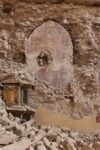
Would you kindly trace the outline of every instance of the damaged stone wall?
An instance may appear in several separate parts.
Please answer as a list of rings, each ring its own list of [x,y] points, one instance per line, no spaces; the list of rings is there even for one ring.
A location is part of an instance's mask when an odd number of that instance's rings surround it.
[[[44,105],[53,110],[70,116],[78,118],[85,115],[90,115],[95,114],[100,111],[99,101],[100,101],[100,62],[99,63],[100,56],[100,52],[99,50],[100,46],[99,42],[100,38],[100,7],[92,6],[77,5],[64,3],[55,2],[55,4],[49,3],[36,4],[31,1],[5,1],[1,1],[0,4],[0,65],[0,69],[1,75],[12,71],[16,71],[27,72],[31,74],[33,78],[34,86],[34,90],[29,92],[29,103],[32,107],[36,108],[40,105]],[[56,27],[60,25],[60,30],[56,33],[58,36],[58,40],[55,34],[51,38],[54,42],[54,46],[50,40],[50,44],[46,35],[44,39],[47,40],[46,47],[51,49],[43,49],[43,45],[41,45],[39,50],[39,36],[44,36],[50,28],[49,29],[49,25],[53,23]],[[63,64],[63,71],[58,72],[61,78],[57,79],[56,86],[54,84],[55,79],[56,81],[57,71],[54,77],[51,70],[58,66],[58,61],[61,66]],[[48,28],[39,30],[38,29],[46,23],[48,24]],[[32,36],[38,32],[38,36],[34,37],[32,43],[29,42]],[[41,62],[40,58],[46,55],[45,60],[43,60],[41,67]],[[66,47],[67,39],[70,41],[68,45],[71,49]],[[42,69],[42,75],[37,72]],[[48,73],[46,73],[47,68],[50,68]],[[56,41],[62,41],[59,48],[59,42]],[[67,34],[68,36],[67,38],[63,37]],[[62,59],[58,58],[63,55]],[[63,77],[65,73],[66,78]],[[30,60],[31,54],[32,56]],[[66,60],[64,63],[64,59]],[[45,64],[45,66],[42,65]]]

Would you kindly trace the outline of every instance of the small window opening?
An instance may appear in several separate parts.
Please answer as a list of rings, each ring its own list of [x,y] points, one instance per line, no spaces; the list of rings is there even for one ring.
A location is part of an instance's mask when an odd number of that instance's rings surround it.
[[[23,120],[22,118],[23,122],[29,121],[31,119],[31,115],[26,113],[23,114]]]
[[[23,89],[23,104],[29,105],[28,104],[28,90],[27,89]]]
[[[22,63],[25,64],[26,62],[26,57],[24,52],[18,52],[20,53],[15,53],[13,56],[13,60],[18,63]]]
[[[35,86],[33,84],[32,89],[33,90],[35,90]]]
[[[42,51],[38,57],[37,58],[37,62],[39,66],[46,66],[50,64],[51,63],[53,59],[50,52],[46,51]]]

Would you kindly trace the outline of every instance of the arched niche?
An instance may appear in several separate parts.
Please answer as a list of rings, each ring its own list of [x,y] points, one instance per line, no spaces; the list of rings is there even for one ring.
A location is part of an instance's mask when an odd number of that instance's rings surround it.
[[[33,72],[36,77],[40,80],[42,81],[46,81],[49,84],[56,86],[65,86],[70,83],[73,77],[73,47],[71,39],[69,33],[59,24],[52,21],[49,21],[44,23],[34,30],[32,34],[30,36],[26,43],[26,52],[27,62],[28,66],[27,67],[29,71]]]

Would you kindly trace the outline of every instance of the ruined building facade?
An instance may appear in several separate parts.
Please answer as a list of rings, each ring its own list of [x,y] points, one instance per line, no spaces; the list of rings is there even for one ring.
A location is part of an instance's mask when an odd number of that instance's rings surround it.
[[[75,118],[79,118],[86,115],[91,115],[99,113],[100,109],[100,104],[99,106],[100,98],[100,42],[99,44],[100,36],[100,12],[99,1],[86,3],[88,5],[79,5],[79,3],[67,3],[67,1],[56,1],[49,3],[44,2],[46,0],[34,3],[32,0],[22,1],[1,1],[0,4],[0,71],[1,77],[5,75],[10,72],[18,72],[23,75],[26,74],[32,78],[33,87],[28,94],[29,100],[28,104],[33,108],[37,108],[37,107],[42,105],[56,112],[59,112],[65,115],[74,117]]]

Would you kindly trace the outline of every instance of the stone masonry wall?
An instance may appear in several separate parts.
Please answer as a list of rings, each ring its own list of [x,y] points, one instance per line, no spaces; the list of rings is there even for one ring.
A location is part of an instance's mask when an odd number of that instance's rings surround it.
[[[27,72],[32,75],[33,79],[34,86],[34,90],[29,92],[29,103],[32,107],[36,108],[40,105],[46,106],[52,110],[74,117],[78,118],[84,115],[90,115],[94,114],[99,113],[100,109],[99,100],[100,102],[100,49],[99,51],[100,45],[99,41],[100,39],[100,7],[93,6],[85,6],[70,4],[63,3],[47,4],[44,3],[40,4],[35,4],[31,1],[32,2],[20,1],[15,1],[12,3],[8,2],[4,3],[1,0],[0,5],[0,69],[1,75],[5,74],[12,71],[16,71]],[[53,40],[55,40],[55,47],[51,41],[46,43],[47,48],[52,45],[52,50],[46,50],[50,52],[50,54],[48,57],[50,64],[42,67],[42,77],[45,73],[47,79],[50,77],[50,80],[45,80],[46,78],[41,78],[41,71],[39,76],[39,70],[41,70],[41,66],[38,66],[34,60],[37,56],[41,56],[46,53],[45,50],[46,49],[40,50],[38,46],[39,53],[35,49],[39,43],[38,42],[40,37],[38,35],[37,41],[33,39],[33,46],[36,41],[35,46],[31,47],[30,40],[35,31],[39,35],[40,32],[44,36],[43,32],[41,32],[42,29],[38,31],[38,30],[42,25],[43,23],[52,24],[60,26],[60,30],[58,29],[57,33],[54,31],[59,37],[54,36]],[[71,49],[66,47],[67,38],[63,38],[62,29],[65,33],[64,36],[68,33],[68,40],[70,40],[69,44],[72,48]],[[63,64],[63,71],[58,69],[55,74],[54,65],[57,69],[58,61],[59,60],[59,65]],[[56,81],[57,72],[58,70],[58,77],[61,76],[57,80],[57,87],[53,83],[55,82],[50,82],[53,77]],[[64,52],[66,62],[63,59],[58,59],[62,54]],[[62,83],[63,72],[65,73],[66,78],[64,78],[64,86]],[[49,24],[47,29],[43,31],[49,33]],[[61,51],[56,48],[60,45]],[[46,74],[47,68],[50,68],[48,73]],[[56,42],[61,40],[61,44]],[[41,63],[37,59],[37,63]],[[44,53],[40,54],[41,50],[42,51]],[[60,31],[62,32],[60,36]],[[31,53],[29,52],[31,48]],[[70,74],[68,77],[68,73]],[[70,81],[67,83],[65,82]]]

